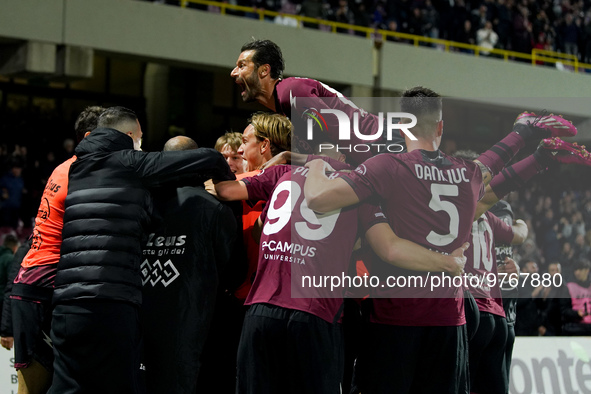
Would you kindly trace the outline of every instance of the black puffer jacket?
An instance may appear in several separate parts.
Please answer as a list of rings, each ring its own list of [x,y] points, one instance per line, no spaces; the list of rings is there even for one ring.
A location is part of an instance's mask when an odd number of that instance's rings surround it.
[[[164,185],[197,184],[206,179],[235,179],[222,155],[213,149],[204,148],[190,151],[149,153],[133,150],[133,141],[129,136],[112,129],[96,129],[80,143],[75,152],[78,158],[70,167],[68,194],[66,198],[61,253],[55,282],[54,303],[58,304],[76,300],[112,300],[141,304],[141,278],[139,269],[141,261],[143,228],[148,224],[152,208],[151,195],[145,188]]]

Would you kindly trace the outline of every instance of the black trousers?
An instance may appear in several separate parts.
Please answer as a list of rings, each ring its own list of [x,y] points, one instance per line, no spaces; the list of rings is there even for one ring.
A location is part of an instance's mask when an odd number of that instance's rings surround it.
[[[54,347],[54,378],[49,393],[56,394],[90,393],[131,394],[141,394],[145,392],[141,374],[141,336],[138,311],[138,306],[120,302],[79,302],[74,304],[57,305],[53,312],[51,335]]]
[[[254,304],[248,311],[245,318],[238,354],[237,394],[340,394],[343,369],[343,355],[342,336],[340,324],[331,324],[320,318],[308,313],[265,304]]]
[[[469,341],[469,361],[471,384],[471,391],[481,394],[504,394],[508,392],[509,380],[505,363],[505,354],[508,331],[506,319],[500,316],[485,312],[480,312],[480,323],[477,331],[474,337]]]
[[[361,348],[355,372],[359,390],[364,394],[402,394],[406,393],[413,394],[468,394],[468,355],[466,326],[398,326],[367,323],[364,332],[365,345]]]

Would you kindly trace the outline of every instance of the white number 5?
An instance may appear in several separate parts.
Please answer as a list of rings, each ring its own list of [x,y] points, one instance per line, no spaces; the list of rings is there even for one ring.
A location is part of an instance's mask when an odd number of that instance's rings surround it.
[[[439,198],[442,196],[458,196],[458,186],[456,185],[431,184],[431,189],[432,197],[429,206],[434,212],[444,211],[450,216],[449,229],[449,233],[444,235],[431,231],[426,238],[429,243],[435,246],[445,246],[450,244],[458,237],[459,225],[459,216],[458,211],[455,205],[448,201],[443,201]]]

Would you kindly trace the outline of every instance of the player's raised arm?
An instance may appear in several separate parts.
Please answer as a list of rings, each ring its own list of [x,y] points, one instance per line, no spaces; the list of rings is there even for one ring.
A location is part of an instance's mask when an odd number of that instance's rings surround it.
[[[352,187],[342,178],[329,179],[324,172],[332,169],[324,160],[317,159],[306,164],[309,170],[304,188],[304,192],[308,207],[314,211],[322,213],[328,212],[358,203],[359,199]]]
[[[510,166],[503,169],[486,187],[484,196],[478,203],[475,216],[475,219],[488,210],[502,198],[510,192],[521,188],[534,176],[553,166],[561,164],[573,164],[587,166],[591,166],[591,155],[586,149],[584,145],[563,141],[557,137],[548,139],[544,139],[539,145],[536,152],[522,160]]]

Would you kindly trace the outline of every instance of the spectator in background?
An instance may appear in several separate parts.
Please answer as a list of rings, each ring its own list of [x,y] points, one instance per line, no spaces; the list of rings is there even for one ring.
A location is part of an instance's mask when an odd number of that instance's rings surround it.
[[[572,336],[591,335],[591,282],[589,277],[589,273],[591,268],[591,263],[586,259],[580,259],[576,265],[574,271],[575,280],[567,283],[570,296],[570,308],[564,311],[563,318],[566,324],[563,327],[564,334]]]
[[[475,45],[476,42],[474,33],[470,20],[466,19],[463,24],[463,28],[459,33],[457,37],[458,42],[464,43],[466,44]],[[459,52],[468,53],[472,53],[474,52],[470,49],[461,48]]]
[[[589,254],[591,250],[591,248],[586,242],[585,237],[583,234],[579,234],[575,237],[574,244],[574,252],[575,260],[587,259],[590,257]]]
[[[495,30],[499,36],[499,47],[503,49],[510,49],[511,39],[512,22],[513,18],[512,11],[512,7],[506,3],[506,0],[498,0],[497,5],[497,17],[495,21]]]
[[[561,251],[561,247],[560,240],[562,238],[562,234],[559,231],[559,226],[558,222],[554,222],[553,225],[546,230],[545,235],[543,239],[543,246],[544,256],[546,261],[554,261],[558,259]],[[551,210],[548,212],[552,212]]]
[[[407,27],[407,32],[414,35],[423,36],[424,34],[423,27],[424,23],[423,20],[423,16],[420,8],[414,7],[411,12],[408,22]]]
[[[591,12],[589,11],[585,14],[584,24],[582,30],[582,39],[583,43],[582,48],[582,61],[586,63],[591,63]]]
[[[74,154],[75,143],[73,139],[69,138],[68,138],[63,141],[63,150],[61,153],[61,157],[59,158],[59,162],[62,162],[67,160],[73,156]]]
[[[456,0],[452,9],[452,22],[450,23],[449,30],[448,39],[453,41],[462,42],[466,43],[467,38],[465,37],[466,33],[466,26],[465,21],[470,20],[470,14],[465,4],[464,0]],[[470,31],[472,28],[470,23],[470,25]]]
[[[6,288],[8,275],[14,255],[19,246],[19,242],[16,236],[12,234],[5,234],[3,242],[1,247],[0,245],[0,315],[0,322],[3,308],[4,293]]]
[[[355,18],[353,12],[350,8],[347,0],[339,0],[338,5],[333,14],[333,19],[335,22],[347,24],[354,24],[354,20]],[[348,32],[348,29],[342,28],[337,28],[337,32],[343,33],[344,32]]]
[[[552,276],[551,286],[540,286],[541,290],[538,294],[542,325],[539,329],[540,335],[547,336],[557,336],[562,335],[562,317],[563,311],[569,309],[570,300],[570,296],[568,288],[562,276],[562,268],[560,262],[553,262],[548,265],[548,273]]]
[[[426,0],[423,12],[424,16],[424,24],[423,29],[426,35],[430,37],[435,39],[439,37],[439,28],[438,30],[439,22],[439,15],[436,9],[432,4],[431,0]]]
[[[295,5],[289,1],[283,0],[281,6],[278,11],[280,14],[275,17],[274,21],[276,24],[280,24],[285,26],[298,27],[299,21],[291,15],[295,15],[297,13],[297,9]]]
[[[532,29],[531,24],[528,19],[529,12],[527,7],[518,4],[513,19],[512,44],[512,50],[517,52],[530,53],[532,46]],[[525,61],[522,59],[517,58],[516,60]]]
[[[521,272],[530,274],[530,276],[520,276],[519,287],[520,297],[517,301],[515,331],[516,336],[536,336],[540,335],[539,329],[542,323],[537,304],[535,300],[541,290],[532,285],[531,274],[539,274],[539,269],[536,261],[527,261],[522,267]]]
[[[45,180],[44,185],[47,180],[57,165],[58,163],[56,159],[54,151],[48,151],[45,157],[45,159],[40,162],[40,168],[39,168],[42,181]]]
[[[576,236],[581,235],[585,236],[586,232],[586,227],[585,222],[584,222],[582,213],[578,210],[572,214],[571,219],[572,232],[574,237],[576,238]]]
[[[472,23],[474,27],[474,29],[479,30],[485,27],[487,22],[489,21],[487,10],[487,6],[485,4],[481,4],[479,8],[472,11]]]
[[[24,164],[20,157],[12,157],[10,163],[10,169],[0,180],[0,227],[7,226],[16,229],[18,224],[23,193],[25,192],[24,185],[24,181],[22,177],[22,173]]]
[[[386,6],[383,1],[378,1],[375,6],[372,16],[372,24],[375,28],[380,29],[388,29],[388,17],[394,20],[394,15],[389,15],[386,11]]]
[[[245,172],[246,163],[242,156],[237,152],[242,143],[242,134],[235,132],[227,132],[216,141],[214,148],[223,155],[231,170],[236,176]]]
[[[564,46],[565,53],[575,55],[578,59],[578,44],[579,38],[581,34],[580,27],[574,17],[572,13],[568,13],[565,17],[564,21],[560,28],[561,30],[561,34]]]
[[[562,248],[559,260],[563,263],[565,269],[565,273],[572,270],[572,265],[574,261],[574,255],[575,257],[574,250],[570,242],[564,242],[562,246]]]
[[[484,27],[480,28],[477,32],[477,45],[483,47],[490,49],[494,48],[498,41],[498,36],[492,28],[492,22],[486,20]],[[480,54],[486,56],[490,55],[490,52],[486,51],[481,51]]]
[[[369,27],[371,22],[369,13],[366,7],[365,2],[361,1],[354,6],[354,13],[353,11],[354,17],[353,24],[359,26],[365,27]],[[360,31],[355,31],[355,35],[364,36],[367,34]]]
[[[393,19],[392,19],[387,22],[388,29],[386,30],[393,32],[398,32],[399,30],[397,21]],[[391,35],[386,36],[386,41],[400,42],[404,41],[402,40],[398,37]]]
[[[326,10],[324,5],[321,0],[304,0],[301,5],[299,12],[300,15],[307,17],[321,20],[326,18]],[[307,22],[303,22],[303,26],[309,28],[313,28],[318,29],[320,24]]]

